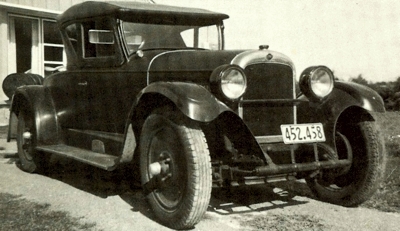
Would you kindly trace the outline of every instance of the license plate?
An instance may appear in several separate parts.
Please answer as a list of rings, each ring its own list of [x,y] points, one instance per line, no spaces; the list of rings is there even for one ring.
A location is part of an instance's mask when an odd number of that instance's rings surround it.
[[[320,123],[315,123],[311,124],[298,124],[282,125],[280,126],[283,138],[283,140],[285,144],[305,143],[324,142],[326,140],[322,124]]]

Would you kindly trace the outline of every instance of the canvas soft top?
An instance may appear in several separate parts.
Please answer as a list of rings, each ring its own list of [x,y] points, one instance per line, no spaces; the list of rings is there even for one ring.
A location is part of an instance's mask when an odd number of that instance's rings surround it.
[[[196,25],[211,25],[230,17],[228,15],[214,12],[202,9],[179,7],[155,4],[135,2],[124,2],[112,1],[104,2],[88,1],[73,6],[57,17],[57,20],[60,25],[68,24],[78,20],[89,18],[93,18],[105,16],[113,16],[121,19],[125,21],[131,21],[144,23],[165,24]]]

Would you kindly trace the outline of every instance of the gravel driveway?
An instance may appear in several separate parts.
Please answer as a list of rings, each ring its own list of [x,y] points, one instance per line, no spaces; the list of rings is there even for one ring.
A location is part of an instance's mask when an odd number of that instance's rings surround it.
[[[0,139],[0,192],[19,195],[31,201],[50,204],[52,209],[66,211],[72,216],[82,218],[83,222],[96,223],[95,230],[171,230],[155,222],[151,211],[143,197],[140,189],[134,190],[129,188],[128,179],[123,178],[123,172],[110,173],[63,159],[52,158],[52,172],[47,176],[22,172],[16,165],[17,160],[15,143],[6,143],[4,139]],[[249,188],[239,188],[229,191],[214,191],[209,208],[201,222],[196,226],[194,230],[315,230],[399,230],[400,224],[400,214],[382,212],[365,208],[346,208],[325,203],[291,193],[278,188],[262,186]],[[304,187],[300,181],[299,187]]]

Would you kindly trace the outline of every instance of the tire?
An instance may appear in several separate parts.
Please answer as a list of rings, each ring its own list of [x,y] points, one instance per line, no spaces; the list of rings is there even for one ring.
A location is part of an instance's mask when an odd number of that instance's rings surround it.
[[[22,110],[19,114],[18,118],[17,139],[17,146],[19,159],[20,161],[19,168],[26,172],[33,173],[46,173],[49,159],[47,154],[41,152],[35,151],[36,143],[35,130],[34,121],[33,117],[29,115],[26,111]],[[28,131],[31,135],[30,139],[24,138],[24,133]]]
[[[370,121],[366,121],[353,125],[346,125],[338,128],[339,135],[336,140],[338,153],[339,158],[347,158],[343,152],[349,151],[352,156],[352,164],[350,168],[344,171],[337,168],[341,175],[332,176],[332,170],[327,170],[323,171],[315,178],[307,179],[307,184],[316,197],[323,201],[349,207],[357,206],[370,198],[376,191],[383,179],[384,169],[385,163],[383,142],[376,127],[374,122]],[[341,140],[348,144],[347,147],[351,150],[344,150],[344,145],[339,145],[341,136]]]
[[[175,113],[169,115],[162,115],[153,113],[148,116],[143,125],[140,140],[140,161],[141,179],[143,187],[149,203],[159,222],[173,229],[187,229],[191,228],[200,221],[207,209],[210,200],[212,184],[210,155],[204,134],[198,126],[191,124],[183,119]],[[149,165],[153,163],[160,163],[163,169],[160,174],[152,174]]]

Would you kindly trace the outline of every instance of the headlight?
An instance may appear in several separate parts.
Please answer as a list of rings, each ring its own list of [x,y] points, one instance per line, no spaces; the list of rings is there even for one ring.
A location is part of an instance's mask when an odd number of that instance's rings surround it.
[[[334,76],[331,70],[324,66],[317,66],[315,67],[310,67],[304,70],[300,77],[299,86],[300,84],[300,90],[311,100],[320,100],[328,96],[332,92],[334,85]]]
[[[243,69],[238,66],[234,65],[224,65],[217,68],[212,74],[210,79],[211,85],[212,90],[214,94],[221,95],[226,98],[230,100],[235,100],[240,98],[244,93],[246,89],[247,85],[247,81]]]

